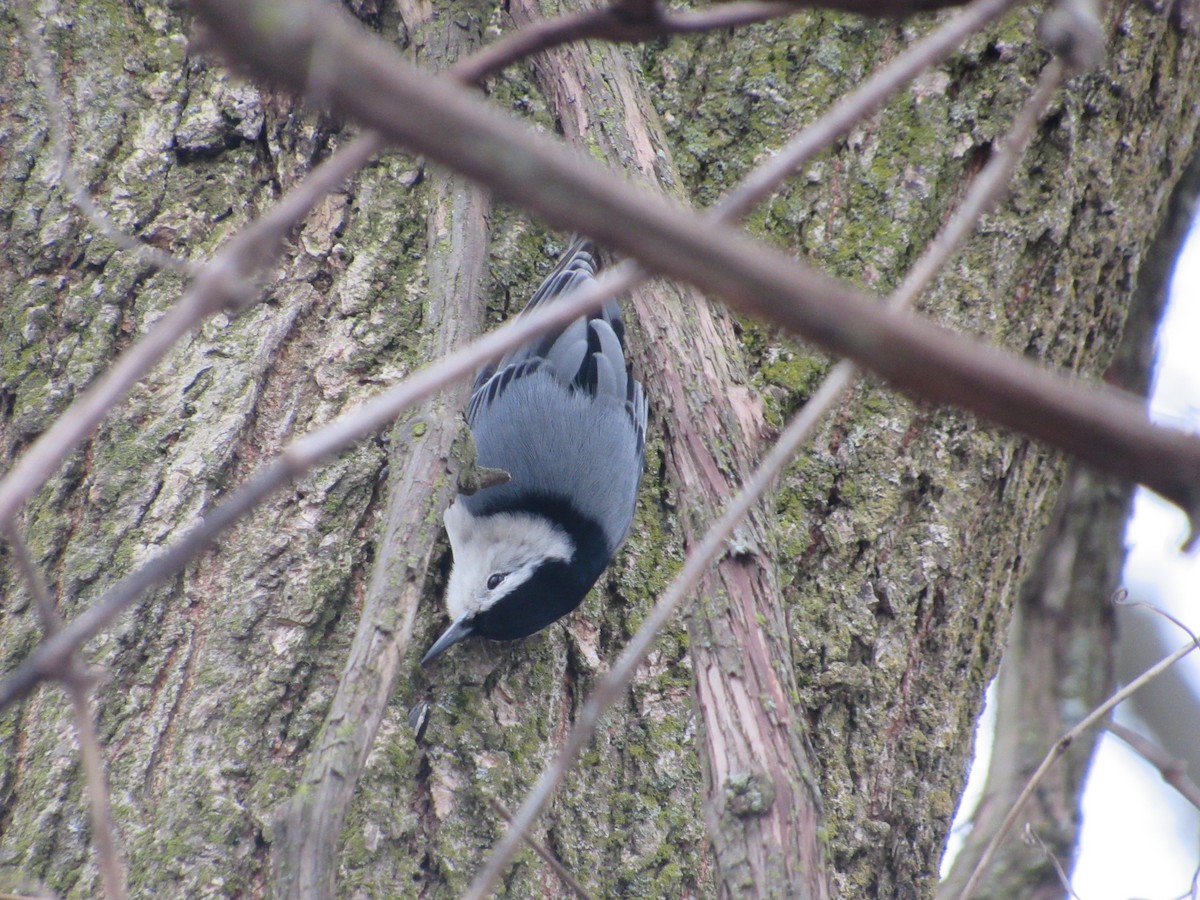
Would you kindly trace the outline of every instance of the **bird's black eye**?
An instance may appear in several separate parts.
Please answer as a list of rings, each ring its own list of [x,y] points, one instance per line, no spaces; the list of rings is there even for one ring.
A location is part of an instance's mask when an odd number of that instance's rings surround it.
[[[493,573],[488,578],[486,584],[488,590],[493,590],[501,584],[507,578],[507,573]]]

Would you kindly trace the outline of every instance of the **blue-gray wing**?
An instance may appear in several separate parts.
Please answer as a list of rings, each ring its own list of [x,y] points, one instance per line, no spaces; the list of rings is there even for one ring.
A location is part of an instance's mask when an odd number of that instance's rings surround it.
[[[480,371],[467,415],[483,465],[504,469],[512,475],[510,483],[482,491],[465,500],[475,514],[487,514],[516,505],[530,492],[569,498],[584,514],[602,526],[611,550],[616,548],[628,530],[643,466],[647,405],[643,387],[631,376],[625,356],[624,327],[615,300],[598,311],[512,350],[497,365]],[[594,278],[600,261],[591,241],[576,239],[532,297],[525,311],[565,295]]]
[[[570,294],[578,287],[593,279],[600,266],[599,256],[592,242],[585,238],[576,238],[562,255],[554,268],[534,293],[520,315],[524,315],[548,301]],[[535,340],[511,350],[498,363],[481,368],[477,374],[473,390],[478,391],[496,371],[529,358],[546,358],[557,347],[556,363],[568,367],[571,359],[563,354],[579,350],[575,343],[585,336],[585,322],[581,318],[562,328],[544,333]],[[619,309],[614,301],[610,301],[605,310],[620,324]],[[620,327],[623,337],[623,323]]]
[[[641,385],[630,376],[624,352],[625,327],[616,300],[609,300],[599,311],[572,321],[561,329],[551,331],[510,351],[496,364],[482,368],[476,376],[467,417],[472,426],[483,408],[493,403],[513,382],[544,366],[566,385],[594,396],[610,397],[625,404],[636,431],[638,455],[643,453],[647,414],[646,400]],[[576,238],[560,258],[555,268],[534,293],[521,315],[557,298],[566,296],[593,279],[600,266],[599,254],[590,239]]]

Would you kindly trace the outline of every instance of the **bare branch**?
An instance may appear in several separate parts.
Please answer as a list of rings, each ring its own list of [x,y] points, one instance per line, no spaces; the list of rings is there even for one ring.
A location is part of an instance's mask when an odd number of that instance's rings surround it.
[[[1131,608],[1142,608],[1166,620],[1184,632],[1195,642],[1200,643],[1200,638],[1188,625],[1165,609],[1155,604],[1139,600],[1131,600],[1127,589],[1121,588],[1114,593],[1112,599],[1113,605]]]
[[[539,842],[534,840],[526,834],[523,838],[527,845],[536,852],[539,857],[548,864],[562,882],[567,887],[581,900],[589,900],[590,896],[585,889],[556,857],[552,854]],[[489,802],[492,809],[496,814],[507,822],[511,822],[512,816],[505,806],[493,797]]]
[[[1119,738],[1140,756],[1157,769],[1164,780],[1196,808],[1200,810],[1200,787],[1188,775],[1188,766],[1186,761],[1173,757],[1156,744],[1129,728],[1116,722],[1110,722],[1107,727],[1108,731]]]
[[[85,684],[87,679],[85,674],[82,678],[71,677],[64,683],[71,698],[78,745],[87,786],[91,815],[93,836],[105,891],[105,896],[111,900],[120,900],[127,895],[127,877],[117,844],[104,758],[89,702],[89,691]],[[74,659],[70,665],[77,667],[83,665]]]
[[[771,321],[835,354],[850,357],[904,391],[938,402],[956,405],[1076,455],[1099,469],[1145,484],[1191,513],[1200,508],[1200,439],[1151,424],[1140,402],[1117,391],[1056,374],[988,345],[910,318],[888,316],[868,295],[752,241],[730,227],[705,222],[668,200],[653,196],[543,136],[529,132],[462,89],[425,78],[383,44],[331,9],[299,7],[276,0],[194,0],[195,9],[217,34],[224,49],[259,74],[301,91],[307,80],[307,61],[317,41],[329,42],[338,67],[329,91],[333,109],[377,128],[381,134],[489,185],[503,197],[522,203],[559,227],[577,229],[638,259],[649,268],[719,296],[742,311]]]
[[[1089,714],[1055,743],[1025,786],[997,831],[990,841],[959,896],[959,900],[968,900],[978,886],[998,848],[1016,821],[1024,804],[1032,794],[1049,770],[1066,751],[1077,736],[1104,719],[1114,707],[1160,675],[1185,656],[1200,647],[1200,643],[1190,641],[1127,684]]]
[[[14,552],[21,575],[33,597],[40,622],[45,633],[51,634],[62,628],[62,621],[43,577],[35,562],[26,542],[15,524],[11,524],[2,530]]]
[[[109,791],[103,755],[89,703],[89,696],[92,679],[76,656],[67,658],[55,677],[61,681],[71,700],[77,739],[86,781],[94,842],[106,897],[110,900],[122,900],[127,894],[127,878],[117,845]],[[48,588],[20,531],[14,524],[4,530],[16,557],[19,571],[34,597],[46,638],[52,636],[62,628],[62,622]]]

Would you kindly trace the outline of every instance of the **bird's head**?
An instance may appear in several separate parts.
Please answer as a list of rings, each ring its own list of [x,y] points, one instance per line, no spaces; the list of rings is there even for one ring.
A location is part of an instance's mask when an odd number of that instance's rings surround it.
[[[459,499],[446,512],[444,518],[454,559],[445,598],[452,623],[422,659],[423,666],[466,637],[478,636],[496,640],[513,640],[531,635],[577,607],[590,588],[599,572],[581,572],[574,543],[566,531],[543,514],[524,512],[501,512],[476,518]]]

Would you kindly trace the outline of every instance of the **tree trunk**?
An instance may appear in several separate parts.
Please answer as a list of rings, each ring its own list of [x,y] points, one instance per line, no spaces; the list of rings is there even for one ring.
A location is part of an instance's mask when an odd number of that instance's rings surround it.
[[[939,897],[957,898],[1010,807],[1056,741],[1113,692],[1119,654],[1114,639],[1119,633],[1123,653],[1131,635],[1113,601],[1124,571],[1123,543],[1134,487],[1071,464],[1055,514],[1021,594],[995,690],[997,742],[992,753],[983,794],[961,853],[939,889]],[[1071,872],[1080,822],[1080,799],[1100,729],[1094,728],[1075,739],[1024,808],[1021,823],[1037,840],[1008,840],[997,853],[981,897],[1059,897],[1063,891],[1056,864]],[[1105,376],[1105,381],[1143,395],[1149,390],[1158,326],[1167,304],[1174,261],[1192,222],[1196,196],[1200,190],[1200,153],[1194,154],[1176,185],[1168,210],[1140,268],[1120,343]],[[1155,731],[1167,720],[1195,721],[1186,714],[1189,704],[1176,703],[1171,714],[1145,717]],[[1145,660],[1135,676],[1172,652],[1170,647]],[[1163,678],[1148,687],[1158,690],[1167,679]]]
[[[659,286],[625,301],[638,370],[650,388],[652,432],[639,512],[627,545],[581,610],[542,634],[513,645],[465,644],[428,674],[416,662],[442,626],[446,548],[397,517],[435,523],[452,403],[430,408],[435,434],[408,427],[362,444],[273,498],[87,649],[107,673],[94,698],[132,894],[143,896],[260,896],[288,885],[291,818],[338,737],[335,695],[362,615],[384,634],[415,628],[412,644],[388,663],[397,683],[331,857],[338,896],[449,896],[461,892],[504,827],[490,801],[514,808],[555,751],[580,705],[774,431],[814,390],[830,361],[680,289]],[[1061,458],[954,411],[924,407],[869,381],[856,388],[788,472],[685,619],[665,636],[533,834],[596,896],[789,895],[803,874],[770,857],[803,800],[823,816],[824,858],[836,897],[929,896],[965,775],[984,688],[997,669],[1011,613],[1063,479]],[[401,152],[387,152],[307,219],[264,284],[262,303],[209,321],[170,353],[26,507],[19,521],[68,618],[162,548],[283,447],[411,372],[482,314],[495,323],[519,309],[565,239]],[[1200,42],[1161,14],[1134,4],[1110,13],[1108,62],[1063,90],[1005,201],[927,295],[921,310],[941,322],[1094,378],[1113,354],[1143,257],[1198,134]],[[99,205],[122,230],[201,261],[354,132],[294,99],[243,83],[189,48],[174,8],[66,4],[43,25],[70,126],[73,163]],[[803,12],[772,25],[538,58],[488,82],[490,100],[545,131],[557,130],[626,173],[705,206],[869,72],[933,26],[931,19],[883,25],[836,13]],[[48,148],[46,112],[12,10],[4,10],[0,208],[5,214],[0,278],[0,459],[6,469],[93,378],[179,298],[180,277],[150,270],[75,215]],[[881,292],[896,284],[1006,129],[1046,57],[1033,43],[1035,12],[1020,9],[816,160],[751,218],[754,232]],[[45,687],[0,718],[0,889],[92,896],[100,892],[67,703]],[[548,7],[351,3],[366,23],[434,70]],[[14,669],[40,635],[27,591],[0,555],[0,667]],[[395,591],[424,589],[415,622],[388,611],[370,573],[404,533]],[[558,895],[564,889],[552,869],[528,852],[506,874],[508,896]],[[748,721],[769,722],[780,768],[759,767]],[[729,633],[764,634],[763,653],[741,669]],[[755,711],[732,714],[718,697],[735,695]],[[425,727],[414,732],[407,714],[427,702]]]

